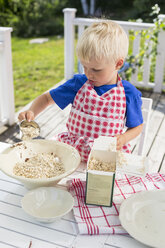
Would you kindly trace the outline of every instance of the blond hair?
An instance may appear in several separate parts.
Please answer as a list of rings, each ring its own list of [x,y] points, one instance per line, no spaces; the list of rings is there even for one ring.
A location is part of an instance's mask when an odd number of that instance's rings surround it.
[[[121,26],[115,22],[109,20],[105,20],[103,21],[94,23],[86,29],[80,38],[77,44],[77,50],[76,48],[78,59],[79,57],[80,61],[90,62],[91,59],[96,59],[94,60],[99,61],[105,58],[108,62],[109,61],[113,59],[115,63],[119,58],[125,59],[127,55],[128,51],[128,39],[127,35]]]

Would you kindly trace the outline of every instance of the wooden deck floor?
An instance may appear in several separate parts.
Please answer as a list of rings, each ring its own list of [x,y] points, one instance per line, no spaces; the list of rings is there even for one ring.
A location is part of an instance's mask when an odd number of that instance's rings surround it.
[[[147,140],[145,148],[145,155],[150,157],[153,163],[153,172],[158,171],[165,173],[165,94],[154,93],[146,91],[142,91],[142,95],[153,99],[153,103],[149,129]],[[41,138],[49,139],[58,133],[63,132],[61,131],[66,131],[66,126],[65,126],[69,112],[71,106],[68,106],[65,110],[61,111],[57,105],[51,105],[47,109],[37,116],[36,120],[41,128]],[[17,124],[16,124],[11,127],[3,127],[3,131],[0,135],[0,141],[10,143],[12,144],[16,142],[20,141],[19,136],[19,128]],[[132,142],[132,152],[137,155],[137,149],[138,139]],[[19,116],[17,112],[16,117]],[[27,105],[24,109],[27,109]]]

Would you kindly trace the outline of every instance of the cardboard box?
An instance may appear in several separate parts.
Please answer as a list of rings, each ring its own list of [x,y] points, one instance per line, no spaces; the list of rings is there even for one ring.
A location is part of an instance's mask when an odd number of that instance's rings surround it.
[[[105,206],[110,207],[112,206],[114,185],[115,177],[116,173],[121,173],[136,176],[145,176],[148,171],[149,162],[148,158],[140,156],[116,151],[116,138],[100,136],[99,138],[95,140],[91,151],[88,158],[86,176],[86,190],[85,203],[87,204]],[[108,171],[102,170],[98,170],[101,168],[96,166],[91,169],[91,161],[94,159],[96,163],[100,161],[102,166],[105,163],[114,164],[113,168]]]
[[[99,205],[112,207],[113,195],[113,191],[115,178],[116,164],[116,153],[115,151],[111,151],[107,143],[112,143],[114,144],[113,147],[116,147],[116,140],[113,139],[113,142],[111,142],[107,137],[103,137],[105,138],[96,139],[92,149],[89,156],[87,164],[86,189],[86,193],[85,202],[86,204]],[[112,171],[95,170],[88,168],[90,167],[90,163],[93,159],[102,163],[107,164],[112,164]],[[99,143],[103,144],[99,150]]]

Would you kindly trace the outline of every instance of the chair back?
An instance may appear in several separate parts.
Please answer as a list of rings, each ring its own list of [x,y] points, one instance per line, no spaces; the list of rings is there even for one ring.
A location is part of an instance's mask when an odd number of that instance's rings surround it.
[[[146,140],[149,126],[150,115],[151,111],[152,105],[153,100],[149,98],[142,97],[142,107],[143,123],[143,129],[141,135],[140,133],[140,137],[138,149],[138,155],[144,155],[144,152]]]

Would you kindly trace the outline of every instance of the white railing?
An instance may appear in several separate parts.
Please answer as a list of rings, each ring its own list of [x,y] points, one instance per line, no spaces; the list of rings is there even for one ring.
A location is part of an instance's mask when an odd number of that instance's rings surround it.
[[[12,69],[12,63],[11,42],[11,36],[12,28],[0,27],[0,126],[7,124],[11,125],[14,124],[15,120],[15,116],[14,97],[13,76]]]
[[[64,28],[65,46],[64,50],[65,56],[65,78],[67,79],[71,78],[74,74],[74,53],[75,47],[74,49],[75,39],[75,26],[79,27],[78,28],[78,38],[80,37],[85,28],[95,22],[100,20],[85,18],[76,18],[76,9],[66,8],[63,10],[64,14]],[[162,31],[159,33],[157,49],[156,64],[154,74],[154,82],[150,82],[151,58],[151,57],[144,59],[142,81],[138,82],[138,67],[136,70],[131,76],[131,81],[135,86],[139,86],[147,88],[153,88],[154,92],[160,92],[165,88],[165,84],[163,84],[164,71],[165,63],[165,31]],[[147,29],[154,26],[154,24],[148,23],[142,23],[122,21],[115,21],[123,27],[128,35],[130,30],[134,30],[135,31],[140,30]],[[140,46],[140,35],[137,35],[133,42],[132,55],[138,54]],[[161,15],[161,18],[165,18],[165,15]]]

